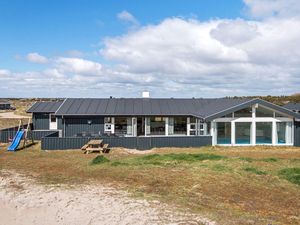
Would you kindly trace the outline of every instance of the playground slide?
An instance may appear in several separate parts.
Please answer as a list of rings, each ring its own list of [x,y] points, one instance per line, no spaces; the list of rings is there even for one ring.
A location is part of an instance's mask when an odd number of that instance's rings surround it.
[[[12,142],[8,148],[8,151],[16,151],[17,147],[18,147],[25,132],[21,130],[22,131],[18,131],[15,136]]]

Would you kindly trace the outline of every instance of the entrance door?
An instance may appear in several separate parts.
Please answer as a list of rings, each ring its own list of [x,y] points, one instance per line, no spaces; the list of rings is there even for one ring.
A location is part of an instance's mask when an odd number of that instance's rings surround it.
[[[145,125],[144,118],[142,117],[137,117],[137,136],[145,136]]]
[[[54,114],[50,114],[50,119],[49,117],[50,122],[49,127],[50,130],[57,130],[57,119],[55,115]]]

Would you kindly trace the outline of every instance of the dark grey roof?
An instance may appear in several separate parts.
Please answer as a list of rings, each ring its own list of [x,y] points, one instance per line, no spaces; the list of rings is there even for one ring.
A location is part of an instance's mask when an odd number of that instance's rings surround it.
[[[65,100],[61,107],[57,110],[56,115],[99,115],[122,116],[128,116],[126,115],[137,116],[165,115],[167,116],[186,115],[195,116],[200,118],[204,118],[215,113],[234,107],[249,101],[249,99],[231,99],[227,98],[211,99],[198,99],[194,98],[190,99],[177,99],[171,98],[167,99],[161,98],[115,98],[103,99],[81,98],[70,98]]]
[[[32,105],[27,111],[29,113],[52,113],[56,112],[61,105],[62,105],[63,101],[57,101],[53,102],[37,102]]]
[[[300,111],[300,103],[289,103],[283,106],[284,107],[290,110],[295,110]]]
[[[10,102],[2,100],[0,100],[0,104],[6,104],[4,105],[10,104]]]
[[[256,99],[249,100],[236,106],[230,107],[226,109],[221,111],[217,111],[206,117],[205,120],[210,121],[216,118],[222,117],[222,116],[227,114],[250,106],[255,104],[259,104],[268,108],[272,109],[276,111],[290,116],[295,118],[300,119],[300,114],[298,114],[288,109],[269,102],[261,99],[256,98]]]

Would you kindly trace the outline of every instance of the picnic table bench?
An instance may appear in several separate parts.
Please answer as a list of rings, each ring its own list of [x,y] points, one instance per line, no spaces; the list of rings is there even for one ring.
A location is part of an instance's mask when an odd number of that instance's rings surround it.
[[[84,154],[87,154],[95,152],[104,153],[109,153],[109,149],[108,146],[110,145],[106,144],[103,144],[103,140],[91,140],[80,149],[84,151]]]

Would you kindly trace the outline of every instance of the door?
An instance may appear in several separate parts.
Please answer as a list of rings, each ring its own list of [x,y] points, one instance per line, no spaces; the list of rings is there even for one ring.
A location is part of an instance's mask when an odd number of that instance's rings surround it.
[[[137,117],[137,136],[145,136],[145,127],[144,118],[142,117]]]
[[[49,115],[50,119],[49,117],[50,122],[49,129],[52,130],[57,130],[57,119],[55,115],[53,114],[51,114]]]

